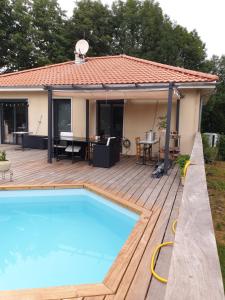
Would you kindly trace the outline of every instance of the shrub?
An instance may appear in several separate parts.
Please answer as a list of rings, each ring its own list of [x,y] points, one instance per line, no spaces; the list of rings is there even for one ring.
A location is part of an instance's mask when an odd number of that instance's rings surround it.
[[[3,149],[3,151],[0,151],[0,161],[6,161],[7,160],[6,157],[6,153]]]
[[[176,158],[176,162],[179,166],[181,172],[181,176],[185,175],[184,174],[183,171],[184,173],[184,169],[186,162],[190,159],[190,155],[186,154],[182,155],[179,155],[177,159]]]
[[[203,152],[204,152],[204,158],[206,163],[212,163],[217,159],[218,155],[218,148],[216,147],[208,147],[210,148],[206,148]]]
[[[221,160],[225,160],[225,135],[221,135],[219,141],[218,152],[220,161]]]
[[[206,163],[212,163],[217,159],[218,155],[218,147],[210,147],[209,144],[208,137],[206,135],[202,134],[202,138],[203,148],[204,159]]]

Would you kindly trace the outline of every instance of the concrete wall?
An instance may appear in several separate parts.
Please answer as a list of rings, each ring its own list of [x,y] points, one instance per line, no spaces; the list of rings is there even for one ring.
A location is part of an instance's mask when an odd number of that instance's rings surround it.
[[[141,137],[141,139],[145,139],[145,132],[151,130],[155,131],[157,134],[157,138],[161,137],[161,144],[164,144],[164,134],[160,134],[158,130],[159,117],[165,116],[167,111],[167,105],[166,101],[158,101],[150,100],[152,101],[144,100],[127,100],[124,107],[124,136],[130,140],[131,144],[130,154],[135,154],[136,152],[135,137]],[[172,114],[171,126],[171,130],[175,130],[176,114],[176,103],[173,103]],[[156,154],[159,150],[159,145],[157,144],[153,146],[153,152]]]
[[[192,90],[185,94],[183,99],[181,99],[180,106],[180,123],[179,130],[181,137],[181,153],[186,153],[191,154],[194,142],[196,132],[198,132],[199,119],[200,101],[200,92],[198,91]]]
[[[158,131],[158,127],[159,117],[166,115],[167,105],[167,101],[158,100],[128,100],[125,101],[124,116],[124,122],[123,135],[131,141],[131,148],[128,154],[135,154],[135,137],[139,136],[144,139],[145,132],[153,128],[155,132]],[[198,130],[200,98],[200,91],[191,90],[189,91],[183,91],[184,97],[181,101],[180,108],[180,123],[181,145],[181,153],[191,153],[195,134]],[[28,122],[29,130],[35,134],[47,135],[47,121],[48,109],[47,92],[12,93],[6,92],[0,92],[0,99],[28,99],[29,106],[28,113]],[[66,97],[56,97],[59,98],[72,99],[72,129],[75,136],[85,136],[86,130],[86,104],[85,99],[77,98],[76,96]],[[92,100],[90,102],[90,136],[96,135],[96,101]],[[171,130],[175,130],[176,114],[176,102],[173,103],[172,113]],[[155,154],[158,150],[158,145],[154,145],[154,150]],[[164,143],[164,139],[162,136],[162,144]]]
[[[71,97],[72,103],[72,130],[74,134],[74,136],[80,137],[84,137],[86,134],[86,101],[83,99],[76,99],[74,96],[72,99]]]

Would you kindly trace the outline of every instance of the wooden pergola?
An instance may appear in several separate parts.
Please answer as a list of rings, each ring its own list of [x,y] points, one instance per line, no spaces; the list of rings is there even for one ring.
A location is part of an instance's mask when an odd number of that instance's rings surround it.
[[[81,85],[61,86],[46,86],[45,88],[48,92],[48,163],[52,163],[53,153],[53,93],[57,91],[84,92],[89,92],[114,91],[143,91],[163,91],[161,90],[167,91],[167,121],[165,143],[164,166],[164,174],[167,174],[169,166],[169,146],[171,126],[172,103],[174,90],[176,90],[178,96],[176,108],[176,131],[179,132],[179,120],[180,100],[180,96],[178,88],[174,82],[170,82],[166,84],[148,84],[142,85],[138,84],[126,85],[107,85],[103,84],[101,85],[85,86]],[[89,138],[89,101],[90,100],[86,99],[86,138]]]

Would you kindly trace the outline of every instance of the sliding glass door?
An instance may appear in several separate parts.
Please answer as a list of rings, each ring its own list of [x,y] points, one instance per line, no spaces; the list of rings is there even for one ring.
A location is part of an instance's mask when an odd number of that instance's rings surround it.
[[[54,134],[55,136],[59,136],[60,134],[60,132],[68,132],[72,131],[71,124],[71,100],[69,99],[54,99]]]
[[[13,132],[23,131],[27,131],[28,129],[28,108],[27,101],[25,100],[15,100],[11,101],[5,100],[1,100],[0,103],[1,128],[1,143],[11,144],[20,143],[21,141],[17,139]]]
[[[107,137],[109,136],[113,136],[121,138],[123,137],[123,119],[124,101],[122,100],[112,100],[108,101],[97,101],[97,131],[98,135]]]

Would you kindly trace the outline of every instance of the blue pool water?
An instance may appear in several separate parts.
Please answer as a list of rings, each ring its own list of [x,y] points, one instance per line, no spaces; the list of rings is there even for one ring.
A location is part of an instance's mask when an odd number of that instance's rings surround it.
[[[95,194],[83,189],[68,189],[63,190],[0,191],[0,290],[47,287],[52,286],[95,283],[102,282],[116,257],[132,230],[138,219],[138,215]]]

